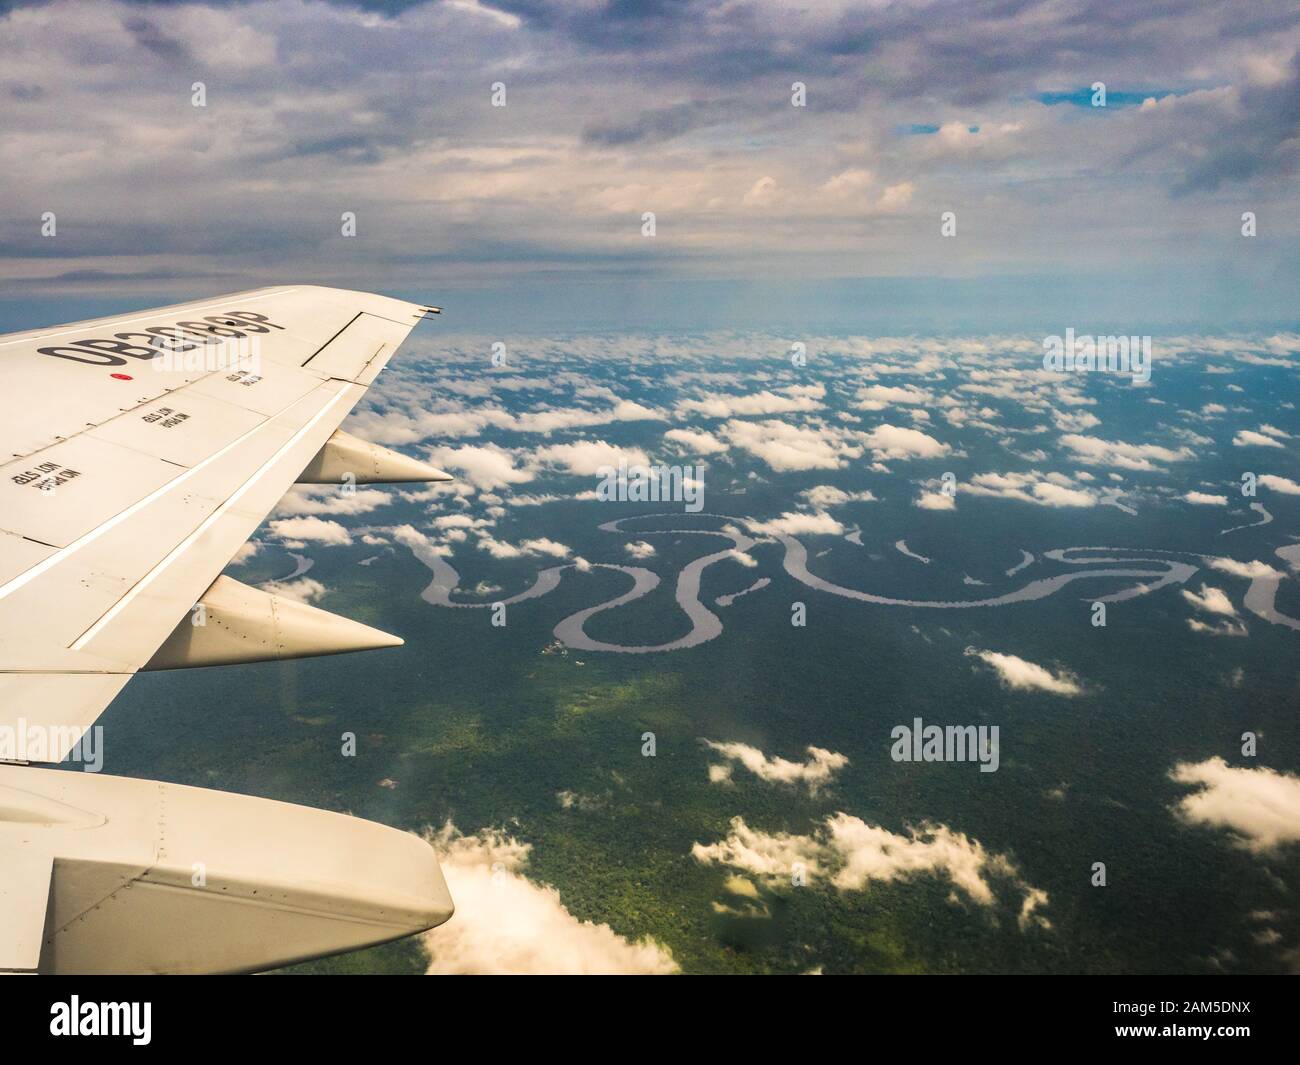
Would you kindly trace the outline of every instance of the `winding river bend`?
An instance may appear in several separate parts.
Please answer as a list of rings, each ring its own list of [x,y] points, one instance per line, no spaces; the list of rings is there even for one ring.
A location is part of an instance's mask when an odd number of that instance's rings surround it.
[[[721,529],[638,529],[636,537],[672,535],[719,537],[727,541],[726,547],[688,562],[676,575],[675,601],[690,623],[689,632],[675,640],[653,645],[619,645],[589,637],[585,626],[595,616],[639,600],[659,587],[661,576],[646,567],[594,562],[582,567],[612,570],[628,575],[632,583],[627,592],[567,616],[554,627],[557,640],[575,650],[630,654],[658,653],[689,648],[717,638],[724,630],[722,619],[700,600],[702,576],[708,567],[742,557],[757,543],[780,543],[784,549],[783,568],[794,579],[816,591],[877,605],[933,609],[989,608],[1044,599],[1081,580],[1107,579],[1126,582],[1122,588],[1105,595],[1089,596],[1086,601],[1114,603],[1153,593],[1168,586],[1184,584],[1203,567],[1216,561],[1216,556],[1148,549],[1104,547],[1071,547],[1043,551],[1041,559],[1076,568],[1064,572],[1031,580],[1009,591],[978,599],[918,600],[885,596],[835,583],[810,572],[808,549],[796,536],[778,533],[763,537],[760,525],[751,519],[699,513],[691,518],[708,518],[722,523]],[[540,598],[558,587],[565,571],[579,568],[575,562],[540,569],[532,585],[515,595],[486,602],[455,601],[461,577],[453,565],[430,545],[410,544],[413,554],[432,571],[433,579],[420,595],[433,606],[460,609],[482,609]],[[1246,609],[1266,621],[1300,631],[1300,620],[1278,612],[1275,602],[1285,571],[1267,567],[1268,572],[1252,578],[1242,601]],[[655,514],[616,519],[599,525],[602,532],[629,535],[623,525],[633,521],[683,517],[679,514]],[[1288,569],[1300,569],[1299,543],[1278,548],[1275,553]],[[717,604],[727,606],[742,594],[759,591],[771,582],[766,576],[735,595],[718,597]],[[1007,571],[1007,578],[1036,563],[1035,555],[1021,549],[1022,561]]]

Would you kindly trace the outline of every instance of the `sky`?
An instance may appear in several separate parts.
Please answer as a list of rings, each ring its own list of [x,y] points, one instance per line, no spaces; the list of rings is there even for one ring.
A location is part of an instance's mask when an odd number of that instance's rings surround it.
[[[275,0],[232,3],[0,2],[0,173],[0,329],[16,329],[273,284],[318,283],[373,290],[441,304],[464,329],[749,328],[908,332],[1009,330],[1140,332],[1164,328],[1261,329],[1295,326],[1299,258],[1300,10],[1294,3],[942,2],[508,2],[365,3]],[[1242,235],[1244,213],[1254,214],[1255,236]],[[1105,84],[1106,106],[1093,106],[1097,82]]]

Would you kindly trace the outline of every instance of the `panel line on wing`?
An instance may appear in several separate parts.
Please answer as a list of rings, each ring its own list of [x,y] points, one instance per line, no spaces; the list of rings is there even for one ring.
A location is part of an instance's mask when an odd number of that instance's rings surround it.
[[[371,356],[367,359],[364,365],[357,371],[358,375],[363,374],[369,367],[384,351],[388,347],[388,343],[381,343]],[[355,379],[344,377],[332,376],[328,379],[351,384],[358,383]]]
[[[80,650],[167,568],[207,530],[232,507],[348,393],[347,387],[341,389],[265,463],[195,529],[120,598],[104,614],[70,645],[71,650]]]
[[[318,355],[328,347],[354,323],[361,317],[364,312],[360,311],[351,319],[327,341],[302,363],[302,366],[306,366]]]
[[[249,438],[272,423],[276,417],[288,410],[301,400],[294,400],[270,418],[252,427],[240,436],[209,456],[94,528],[31,568],[0,587],[0,600],[4,599],[99,537],[203,470]]]

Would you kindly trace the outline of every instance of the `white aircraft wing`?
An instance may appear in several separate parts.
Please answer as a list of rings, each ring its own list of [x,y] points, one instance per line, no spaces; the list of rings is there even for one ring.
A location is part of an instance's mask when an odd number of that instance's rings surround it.
[[[145,667],[205,594],[239,548],[314,459],[414,325],[422,308],[383,296],[311,287],[254,291],[196,303],[0,338],[0,555],[0,724],[40,726],[58,744],[39,761],[59,761],[134,673]]]
[[[400,639],[314,608],[284,601],[219,575],[293,483],[441,480],[447,476],[421,462],[344,434],[337,428],[428,308],[362,292],[302,286],[266,289],[0,338],[0,761],[20,764],[0,768],[0,917],[23,915],[0,945],[0,970],[64,968],[50,959],[75,958],[76,971],[114,971],[114,955],[130,971],[200,971],[203,949],[178,957],[165,941],[123,954],[122,925],[80,940],[70,931],[107,898],[150,875],[186,879],[165,863],[164,828],[147,808],[135,834],[126,833],[121,810],[160,799],[166,784],[140,793],[130,783],[85,775],[71,792],[69,775],[21,765],[61,760],[137,671],[303,656],[401,644]],[[394,937],[445,919],[451,908],[439,873],[426,862],[395,895],[439,898],[397,929],[365,917],[364,933],[333,932],[316,940],[296,926],[292,943],[273,950],[262,925],[245,949],[212,954],[212,967],[235,970]],[[272,883],[292,895],[296,869],[234,848],[222,829],[237,814],[257,819],[247,800],[189,788],[185,798],[197,838],[221,838],[209,849],[228,858],[226,897]],[[346,884],[338,864],[299,857],[299,869],[332,869],[330,884],[313,875],[307,910],[330,910],[329,899],[383,896],[377,887]],[[50,825],[99,825],[116,812],[114,832],[56,831]],[[294,818],[268,806],[267,823],[295,832]],[[133,917],[132,944],[150,922],[149,908]],[[30,915],[39,909],[47,923],[33,939]],[[378,851],[396,846],[381,830],[372,840]],[[43,936],[45,961],[34,964],[33,944]],[[195,911],[214,912],[210,891]],[[229,941],[229,929],[220,923],[213,940]],[[345,840],[355,863],[356,832]],[[130,856],[113,855],[115,837]],[[41,884],[52,880],[48,907]],[[408,868],[405,851],[393,867]]]

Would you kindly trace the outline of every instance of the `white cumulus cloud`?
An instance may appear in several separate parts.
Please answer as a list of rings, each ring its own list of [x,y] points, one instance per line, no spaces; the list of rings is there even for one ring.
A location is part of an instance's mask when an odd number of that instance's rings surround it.
[[[1258,483],[1272,490],[1283,494],[1294,495],[1300,495],[1300,484],[1287,478],[1270,474],[1259,475]]]
[[[302,542],[314,542],[330,545],[346,545],[352,543],[352,538],[347,529],[338,522],[313,516],[272,520],[269,525],[272,535],[287,541]]]
[[[1236,617],[1237,613],[1226,593],[1217,588],[1202,584],[1199,594],[1187,589],[1182,590],[1182,594],[1185,599],[1198,609],[1209,613],[1231,617]]]
[[[1178,763],[1170,773],[1172,779],[1195,789],[1175,806],[1175,814],[1188,823],[1225,829],[1231,832],[1240,846],[1255,853],[1271,852],[1286,844],[1300,842],[1300,777],[1263,767],[1249,768],[1230,767],[1221,756],[1196,763]]]
[[[1005,856],[988,852],[981,843],[940,824],[924,823],[898,834],[840,811],[825,819],[812,834],[771,833],[750,827],[741,816],[731,819],[729,836],[714,844],[694,843],[691,855],[701,864],[720,864],[743,870],[774,888],[788,883],[797,865],[810,880],[826,879],[840,892],[862,891],[872,882],[891,882],[926,875],[946,877],[969,902],[990,908],[998,902],[991,881],[998,879],[1009,881],[1024,896],[1016,917],[1021,928],[1051,926],[1037,911],[1048,904],[1048,894],[1025,883],[1013,862]]]
[[[516,466],[515,457],[511,452],[493,445],[478,446],[467,445],[455,448],[443,446],[430,449],[428,457],[430,461],[440,468],[458,472],[477,487],[486,490],[503,488],[533,480],[535,475],[533,470]]]
[[[1081,694],[1084,690],[1077,678],[1067,672],[1053,673],[1043,666],[1033,663],[1014,655],[967,647],[965,654],[978,658],[993,668],[1004,685],[1013,690],[1039,690],[1068,697]]]
[[[919,430],[884,424],[865,434],[864,439],[878,459],[905,459],[942,457],[950,452],[949,446]]]
[[[533,882],[524,874],[532,847],[496,831],[486,829],[472,836],[461,835],[450,822],[430,840],[438,851],[444,876],[457,908],[452,920],[422,936],[429,959],[429,975],[462,974],[511,975],[546,974],[584,975],[595,974],[671,974],[679,969],[670,951],[649,937],[632,943],[605,924],[579,920],[568,911],[555,888]]]
[[[1284,448],[1283,444],[1272,436],[1267,434],[1250,430],[1241,430],[1235,434],[1232,441],[1233,445],[1239,447],[1252,446],[1262,446],[1276,448]]]
[[[937,491],[926,491],[914,502],[914,506],[928,510],[943,510],[947,511],[956,509],[956,496]]]
[[[837,519],[824,512],[811,513],[805,512],[786,512],[779,517],[762,522],[751,522],[750,527],[755,533],[767,535],[843,535],[845,528]]]
[[[629,467],[649,467],[651,460],[644,450],[636,447],[622,448],[600,440],[585,440],[553,445],[537,449],[533,454],[533,459],[577,476],[594,476],[618,467],[621,461]]]
[[[814,795],[831,780],[834,774],[848,764],[848,758],[842,754],[811,745],[806,748],[808,758],[803,762],[796,762],[778,756],[770,758],[757,748],[740,742],[720,742],[705,740],[704,744],[730,762],[736,762],[763,781],[804,786]],[[733,766],[724,763],[710,766],[710,779],[715,782],[730,780]]]
[[[1210,567],[1230,575],[1253,580],[1258,578],[1275,577],[1280,578],[1284,576],[1281,572],[1261,561],[1243,562],[1235,559],[1224,557],[1217,557],[1207,560]]]

